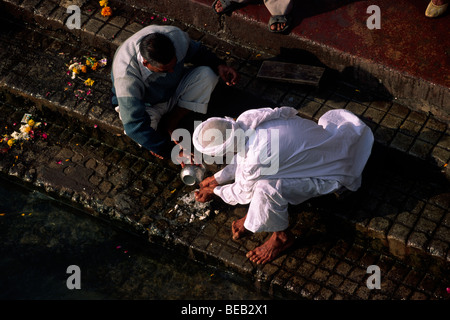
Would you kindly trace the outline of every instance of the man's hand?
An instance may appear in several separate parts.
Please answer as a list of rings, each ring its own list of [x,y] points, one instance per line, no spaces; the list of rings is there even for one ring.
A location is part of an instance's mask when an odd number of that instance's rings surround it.
[[[149,150],[152,155],[160,159],[164,159],[164,157],[150,150]]]
[[[181,149],[178,156],[177,160],[183,169],[184,168],[186,164],[195,164],[194,154],[192,153],[190,154]]]
[[[213,198],[214,194],[213,189],[214,191],[214,187],[204,187],[206,188],[201,188],[199,191],[195,192],[195,197],[196,201],[201,202],[207,202],[211,200]]]
[[[219,185],[214,176],[211,176],[206,178],[199,184],[200,188],[213,187],[213,188]]]
[[[219,75],[224,82],[229,86],[233,86],[234,85],[238,82],[238,78],[239,78],[238,74],[233,68],[226,65],[219,65],[218,67],[218,71]]]
[[[200,184],[200,190],[195,193],[195,197],[196,201],[201,202],[207,202],[209,201],[213,198],[214,194],[214,188],[219,185],[213,175],[212,177],[205,178]]]

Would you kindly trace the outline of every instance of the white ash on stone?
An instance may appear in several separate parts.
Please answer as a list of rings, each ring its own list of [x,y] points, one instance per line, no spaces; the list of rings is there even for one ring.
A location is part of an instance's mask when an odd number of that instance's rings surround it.
[[[199,190],[194,190],[189,193],[187,193],[177,199],[177,203],[172,210],[176,210],[176,217],[184,217],[190,224],[196,220],[203,220],[208,217],[211,213],[211,209],[210,202],[202,203],[195,200],[195,192]]]

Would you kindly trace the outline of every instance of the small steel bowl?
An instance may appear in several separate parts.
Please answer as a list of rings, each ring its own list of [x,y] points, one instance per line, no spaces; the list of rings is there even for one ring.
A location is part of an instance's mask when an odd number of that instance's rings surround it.
[[[203,165],[198,166],[198,165],[187,164],[181,171],[180,174],[181,179],[186,185],[190,185],[191,186],[200,183],[203,179],[205,171],[205,169]]]

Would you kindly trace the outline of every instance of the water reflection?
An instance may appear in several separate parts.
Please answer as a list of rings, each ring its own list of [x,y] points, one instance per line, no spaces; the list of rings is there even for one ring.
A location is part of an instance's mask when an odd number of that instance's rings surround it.
[[[256,292],[236,274],[221,271],[209,266],[204,266],[150,245],[112,226],[53,200],[45,195],[11,183],[0,176],[0,299],[173,299],[263,299],[268,298]],[[70,265],[78,265],[81,271],[81,290],[69,290],[65,282],[72,275],[65,272]]]

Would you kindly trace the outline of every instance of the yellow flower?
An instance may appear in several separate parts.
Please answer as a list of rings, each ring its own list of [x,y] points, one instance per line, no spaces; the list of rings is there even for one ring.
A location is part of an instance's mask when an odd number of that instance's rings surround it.
[[[89,78],[83,83],[88,86],[92,86],[93,85],[95,81],[90,78]]]
[[[103,0],[99,1],[100,6],[104,7],[108,5],[108,0]]]
[[[13,139],[9,139],[7,142],[8,146],[12,147],[11,146],[15,143],[15,140]]]
[[[103,7],[101,13],[104,16],[111,16],[112,14],[112,9],[110,7],[106,6],[107,7]]]
[[[97,60],[95,58],[91,57],[86,57],[86,65],[89,66],[93,65]]]
[[[29,119],[31,120],[27,120],[29,121],[27,122],[30,127],[33,127],[35,123],[36,122],[32,119]]]

